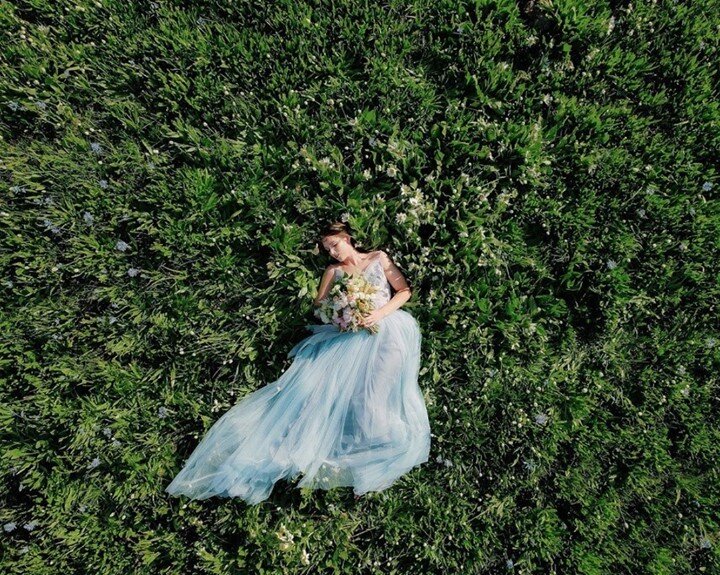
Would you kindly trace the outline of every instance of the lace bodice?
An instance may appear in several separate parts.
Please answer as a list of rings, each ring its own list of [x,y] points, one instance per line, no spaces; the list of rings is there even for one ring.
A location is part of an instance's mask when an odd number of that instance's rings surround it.
[[[380,258],[376,257],[361,273],[370,283],[378,287],[378,291],[374,294],[373,299],[376,309],[378,309],[386,304],[391,298],[391,286],[385,275],[382,265],[380,262]],[[347,272],[339,268],[336,268],[335,275],[336,278]]]

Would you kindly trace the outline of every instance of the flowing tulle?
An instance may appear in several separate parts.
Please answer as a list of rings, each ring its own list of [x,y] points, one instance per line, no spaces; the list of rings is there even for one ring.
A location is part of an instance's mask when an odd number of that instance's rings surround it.
[[[303,476],[296,488],[328,489],[339,486],[352,486],[356,495],[386,489],[405,473],[429,459],[430,428],[424,399],[417,382],[420,360],[421,334],[415,317],[400,308],[381,319],[379,333],[372,334],[366,331],[342,332],[332,325],[308,325],[313,333],[298,343],[288,354],[294,361],[277,380],[249,394],[222,416],[210,429],[165,491],[174,495],[182,494],[194,499],[204,499],[212,496],[241,498],[251,504],[259,503],[269,496],[277,480]]]

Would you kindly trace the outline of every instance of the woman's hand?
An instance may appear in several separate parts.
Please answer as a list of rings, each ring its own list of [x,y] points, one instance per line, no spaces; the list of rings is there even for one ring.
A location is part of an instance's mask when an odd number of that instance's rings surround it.
[[[361,325],[365,327],[369,327],[375,324],[381,320],[386,315],[380,310],[373,310],[372,312],[363,318]]]

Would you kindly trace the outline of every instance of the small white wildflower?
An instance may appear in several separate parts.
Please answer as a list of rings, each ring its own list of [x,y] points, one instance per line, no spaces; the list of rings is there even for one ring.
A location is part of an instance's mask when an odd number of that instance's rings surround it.
[[[129,268],[127,272],[128,276],[133,277],[137,276],[138,275],[140,270],[139,270],[135,268]]]
[[[23,527],[28,531],[33,531],[37,526],[38,522],[34,520],[29,521],[31,522],[26,523]]]
[[[544,413],[540,413],[535,416],[535,422],[539,425],[544,425],[548,420],[548,416]]]
[[[4,525],[4,530],[7,532],[11,532],[15,530],[17,525],[16,524],[15,522],[10,522],[5,524]]]
[[[713,184],[711,182],[707,181],[705,182],[704,182],[702,187],[703,191],[709,191],[713,188]]]
[[[346,212],[342,214],[340,219],[341,219],[342,222],[347,222],[350,216],[350,214]]]
[[[159,407],[157,414],[159,418],[165,418],[167,415],[167,408],[164,406],[160,406],[162,407]]]
[[[125,251],[131,246],[122,240],[118,240],[115,247],[119,250],[124,252]]]
[[[609,21],[607,30],[606,34],[610,34],[614,29],[615,28],[616,20],[614,16],[611,16],[610,20]]]
[[[93,469],[100,465],[100,459],[96,457],[96,458],[93,459],[91,463],[88,464],[87,468],[89,469]]]
[[[612,269],[616,268],[617,265],[615,261],[613,260],[608,260],[606,265],[607,265],[608,268],[612,270]]]
[[[394,177],[397,175],[397,169],[393,166],[391,166],[386,169],[387,176]]]
[[[292,543],[294,539],[294,536],[282,523],[280,529],[275,533],[278,538],[281,542],[288,543]]]
[[[94,221],[94,219],[91,213],[87,211],[85,211],[83,216],[84,220],[87,225],[92,225]]]

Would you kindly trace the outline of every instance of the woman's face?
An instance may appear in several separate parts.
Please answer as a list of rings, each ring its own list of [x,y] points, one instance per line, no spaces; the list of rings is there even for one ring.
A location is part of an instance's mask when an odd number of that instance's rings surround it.
[[[339,261],[345,260],[347,242],[344,237],[338,236],[328,236],[323,239],[323,245],[330,256]]]

